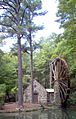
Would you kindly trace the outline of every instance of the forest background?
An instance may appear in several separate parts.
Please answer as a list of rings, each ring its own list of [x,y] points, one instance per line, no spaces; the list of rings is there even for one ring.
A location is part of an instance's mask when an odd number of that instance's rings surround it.
[[[57,14],[56,14],[58,18],[56,22],[59,22],[60,24],[60,28],[64,28],[64,32],[60,34],[52,33],[49,37],[45,38],[45,37],[40,38],[39,42],[34,41],[32,42],[33,58],[33,79],[35,79],[39,81],[45,88],[49,88],[49,67],[49,63],[55,58],[59,56],[60,57],[66,60],[67,64],[68,63],[71,86],[70,97],[68,101],[70,104],[75,105],[76,103],[76,0],[58,0],[59,4],[58,5],[58,9]],[[17,54],[18,44],[14,44],[9,53],[4,53],[1,49],[0,52],[0,103],[4,103],[4,96],[8,95],[8,98],[11,94],[14,96],[16,96],[18,89],[18,58]],[[30,48],[29,44],[27,40],[25,40],[25,44],[21,45],[22,53],[22,75],[23,89],[24,89],[29,85],[30,81],[30,58],[29,51],[30,53]],[[10,29],[5,29],[5,25],[4,24],[5,22],[7,26],[7,21],[5,21],[6,19],[1,19],[0,21],[0,28],[2,28],[3,32],[8,32],[8,36],[11,36],[16,37],[12,35],[14,34],[14,33],[13,29],[10,33]],[[27,32],[23,33],[25,34],[29,32],[30,34],[29,30],[27,31],[25,27],[24,29],[24,25],[21,27],[17,27],[21,34],[23,29]],[[32,24],[34,27],[33,26],[32,32],[34,32],[35,34],[35,30],[39,30],[43,28],[41,27],[35,27],[35,26],[36,25]],[[4,36],[1,36],[0,39],[1,42],[0,43],[2,44]],[[29,27],[30,29],[29,23],[27,27]],[[2,20],[4,21],[2,22],[1,20]],[[43,15],[45,14],[44,12]],[[39,14],[34,14],[37,15]],[[9,100],[10,102],[10,97]],[[28,20],[27,21],[28,23]],[[20,36],[21,38],[21,35]],[[24,37],[25,39],[25,36]],[[23,50],[24,49],[26,50]]]

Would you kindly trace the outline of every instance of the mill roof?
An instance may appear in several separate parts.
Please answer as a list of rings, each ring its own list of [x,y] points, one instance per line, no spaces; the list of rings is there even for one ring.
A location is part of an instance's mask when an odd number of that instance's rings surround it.
[[[47,92],[52,93],[54,92],[54,89],[46,89]]]

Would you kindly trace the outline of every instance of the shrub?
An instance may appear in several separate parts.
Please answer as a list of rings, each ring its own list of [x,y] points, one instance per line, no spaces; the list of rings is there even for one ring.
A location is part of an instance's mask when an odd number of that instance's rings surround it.
[[[75,91],[71,93],[68,101],[69,101],[70,105],[76,105],[76,91]]]
[[[6,85],[4,84],[0,84],[0,110],[1,108],[4,104],[4,100],[6,88]]]

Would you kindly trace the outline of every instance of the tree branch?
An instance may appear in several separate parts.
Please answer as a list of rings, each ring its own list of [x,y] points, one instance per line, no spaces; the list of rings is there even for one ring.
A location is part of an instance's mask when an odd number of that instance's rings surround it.
[[[25,14],[25,9],[24,9],[22,17],[21,24],[22,26],[24,16]]]
[[[2,2],[6,5],[4,6],[8,6],[14,9],[15,11],[15,7],[14,7],[10,4],[9,3],[9,2],[4,1]]]
[[[4,25],[3,26],[12,28],[13,30],[17,32],[15,28],[13,27],[12,26],[12,25],[1,23],[0,24],[0,25]]]
[[[13,22],[17,25],[16,21],[17,21],[13,14],[12,13],[12,17],[8,16],[9,15],[4,14],[4,16],[0,16],[1,17],[6,17],[10,18],[12,22]],[[14,16],[15,19],[13,19]]]
[[[5,5],[7,4],[2,1],[0,1],[0,6],[4,5],[7,6]]]
[[[17,19],[13,14],[11,11],[8,11],[12,16],[14,19],[14,20],[9,16],[10,19],[15,22],[16,26],[17,25],[16,20],[17,22]]]
[[[16,2],[13,2],[16,0],[10,0],[10,2],[11,2],[15,5]]]

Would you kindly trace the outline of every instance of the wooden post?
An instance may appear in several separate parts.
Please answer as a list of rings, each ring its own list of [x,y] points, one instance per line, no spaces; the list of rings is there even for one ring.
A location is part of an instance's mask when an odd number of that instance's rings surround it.
[[[53,64],[49,63],[50,71],[50,88],[52,88],[52,65]]]

